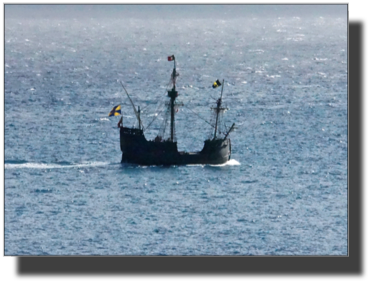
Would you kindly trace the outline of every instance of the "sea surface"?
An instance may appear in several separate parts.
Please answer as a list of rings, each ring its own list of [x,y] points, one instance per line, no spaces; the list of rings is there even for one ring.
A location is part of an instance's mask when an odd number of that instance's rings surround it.
[[[5,255],[322,255],[347,255],[347,110],[347,15],[280,15],[268,15],[237,17],[163,18],[158,14],[154,17],[60,17],[22,18],[5,16],[4,116],[5,120],[4,152],[5,190]],[[179,102],[183,103],[176,114],[176,134],[179,150],[200,151],[213,128],[208,124],[212,107],[221,93],[221,88],[210,88],[216,79],[224,80],[223,103],[230,109],[224,114],[225,128],[235,123],[238,129],[231,133],[232,155],[229,163],[219,166],[201,165],[172,167],[122,165],[117,123],[120,117],[107,117],[114,105],[121,104],[125,127],[137,125],[133,110],[121,85],[122,81],[136,105],[141,106],[143,124],[147,127],[157,113],[157,118],[145,133],[147,139],[153,139],[157,134],[164,117],[167,86],[173,66],[166,57],[175,54],[178,76]]]

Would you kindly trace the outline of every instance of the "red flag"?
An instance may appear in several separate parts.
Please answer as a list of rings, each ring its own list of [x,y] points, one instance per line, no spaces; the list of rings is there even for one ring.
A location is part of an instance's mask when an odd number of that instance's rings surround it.
[[[173,54],[172,56],[168,56],[168,61],[172,61],[176,59],[175,58]]]

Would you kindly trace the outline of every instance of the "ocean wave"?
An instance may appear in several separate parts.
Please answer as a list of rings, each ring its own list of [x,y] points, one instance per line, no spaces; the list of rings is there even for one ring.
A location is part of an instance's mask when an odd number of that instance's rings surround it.
[[[6,161],[5,164],[5,169],[17,169],[21,168],[40,169],[49,169],[70,168],[95,167],[98,167],[110,165],[112,163],[106,162],[92,162],[77,164],[68,163],[68,162],[53,163],[47,164],[49,163],[40,163],[21,161]]]
[[[242,165],[239,163],[241,162],[236,161],[238,160],[232,159],[223,164],[219,165],[211,165],[209,166],[217,167],[232,166]]]

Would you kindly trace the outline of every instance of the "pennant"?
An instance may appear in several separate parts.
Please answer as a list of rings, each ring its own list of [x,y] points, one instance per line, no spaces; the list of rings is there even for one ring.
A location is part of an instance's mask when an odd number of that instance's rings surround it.
[[[109,117],[114,116],[122,115],[121,114],[121,105],[118,105],[114,107],[109,114]]]
[[[168,56],[168,61],[172,61],[176,59],[175,58],[173,54],[172,56]]]
[[[212,86],[214,89],[220,86],[221,86],[221,84],[219,80],[216,80],[213,84],[213,86]]]

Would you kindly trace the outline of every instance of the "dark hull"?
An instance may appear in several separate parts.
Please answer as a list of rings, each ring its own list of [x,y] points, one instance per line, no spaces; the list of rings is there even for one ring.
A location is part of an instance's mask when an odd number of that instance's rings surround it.
[[[178,152],[177,146],[177,142],[170,142],[166,141],[162,142],[150,141],[146,140],[142,130],[122,127],[120,129],[120,144],[122,153],[122,163],[131,163],[141,165],[176,165],[199,164],[224,164],[230,159],[231,151],[231,146],[230,139],[226,139],[206,140],[203,149],[199,152]]]

